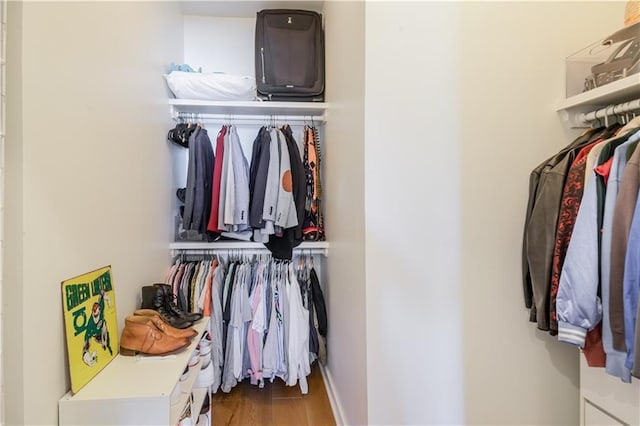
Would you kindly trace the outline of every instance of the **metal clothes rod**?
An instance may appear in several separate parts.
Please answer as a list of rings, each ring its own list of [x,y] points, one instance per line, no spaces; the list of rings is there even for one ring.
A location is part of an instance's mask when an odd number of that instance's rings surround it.
[[[247,115],[221,114],[179,113],[172,118],[177,121],[184,120],[198,121],[211,124],[235,124],[233,123],[247,124],[266,125],[274,122],[280,124],[285,124],[294,122],[311,123],[324,123],[326,120],[324,115],[279,115],[275,114],[265,115]]]
[[[613,116],[640,110],[640,99],[636,99],[631,101],[605,107],[591,112],[578,114],[577,122],[587,124],[592,121],[602,119]]]

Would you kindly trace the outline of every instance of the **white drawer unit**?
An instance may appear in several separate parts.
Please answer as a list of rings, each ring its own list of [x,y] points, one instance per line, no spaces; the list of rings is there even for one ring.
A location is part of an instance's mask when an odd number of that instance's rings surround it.
[[[598,407],[585,400],[584,411],[584,426],[625,426],[626,424],[610,415]]]
[[[81,425],[98,424],[121,425],[177,425],[187,404],[193,403],[192,409],[195,425],[209,388],[193,388],[203,360],[189,369],[189,374],[185,380],[180,380],[204,332],[208,329],[209,317],[204,317],[193,326],[199,332],[189,346],[177,353],[165,356],[124,356],[120,354],[91,381],[73,396],[70,391],[59,400],[59,425]]]

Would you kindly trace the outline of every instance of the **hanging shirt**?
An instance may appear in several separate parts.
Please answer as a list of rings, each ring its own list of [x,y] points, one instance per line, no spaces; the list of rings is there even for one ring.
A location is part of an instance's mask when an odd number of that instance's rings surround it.
[[[286,276],[286,290],[288,298],[289,314],[288,322],[289,327],[288,338],[288,373],[286,382],[288,386],[294,386],[298,380],[302,394],[308,394],[308,387],[306,376],[310,374],[309,353],[309,311],[304,308],[299,285],[296,279],[295,272],[291,263],[289,264]]]
[[[280,264],[272,263],[271,283],[272,293],[271,304],[272,302],[271,315],[266,341],[264,346],[263,369],[263,377],[270,378],[272,382],[275,377],[279,377],[286,381],[286,377],[288,369],[286,364],[285,343],[285,326],[284,321],[285,315],[284,308],[285,310],[284,299],[285,300],[282,269]]]
[[[211,212],[209,222],[207,226],[208,231],[219,232],[218,222],[220,203],[220,198],[221,180],[223,169],[224,141],[224,136],[226,133],[226,128],[224,125],[219,132],[216,141],[215,161],[214,168],[212,187]]]
[[[216,393],[221,384],[222,378],[222,369],[224,365],[223,336],[222,301],[222,291],[226,269],[224,265],[219,264],[214,272],[212,284],[211,313],[211,326],[212,348],[211,353],[214,372],[214,378],[212,386],[212,393]]]
[[[212,288],[212,284],[214,272],[218,265],[218,259],[213,259],[210,264],[209,270],[205,282],[204,290],[201,294],[201,296],[198,302],[198,306],[200,310],[203,314],[203,316],[210,317],[211,315],[211,306]]]
[[[234,357],[237,350],[234,341],[235,336],[234,329],[239,322],[236,308],[236,313],[234,317],[234,293],[236,292],[235,283],[235,276],[238,270],[238,265],[234,263],[230,267],[229,273],[227,275],[225,286],[226,288],[228,283],[228,298],[223,311],[223,319],[226,323],[226,330],[223,324],[223,342],[226,338],[225,349],[225,360],[223,368],[222,381],[221,390],[227,394],[238,383],[234,371]]]
[[[260,262],[255,275],[255,283],[250,296],[252,317],[251,326],[248,331],[247,340],[247,349],[250,359],[250,367],[249,372],[252,384],[259,384],[261,388],[265,385],[262,376],[263,337],[266,330],[265,307],[265,290],[264,290],[262,269],[265,267],[264,262]]]

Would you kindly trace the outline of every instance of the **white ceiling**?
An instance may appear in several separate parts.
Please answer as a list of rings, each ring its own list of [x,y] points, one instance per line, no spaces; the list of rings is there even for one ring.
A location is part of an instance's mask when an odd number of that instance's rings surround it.
[[[313,10],[318,12],[322,12],[324,1],[288,0],[270,0],[260,1],[229,0],[225,1],[182,1],[183,14],[188,15],[210,16],[231,17],[255,17],[257,11],[264,9],[294,9]]]

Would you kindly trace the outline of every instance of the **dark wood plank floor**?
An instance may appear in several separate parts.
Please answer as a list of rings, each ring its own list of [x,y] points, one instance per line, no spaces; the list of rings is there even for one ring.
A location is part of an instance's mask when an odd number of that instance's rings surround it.
[[[308,395],[301,395],[299,386],[287,387],[282,380],[276,379],[273,383],[267,382],[262,390],[246,381],[239,383],[230,393],[226,394],[220,391],[212,397],[212,426],[269,426],[273,425],[320,426],[330,425],[335,426],[335,422],[321,373],[318,365],[314,363],[311,374],[307,377],[309,388]]]

